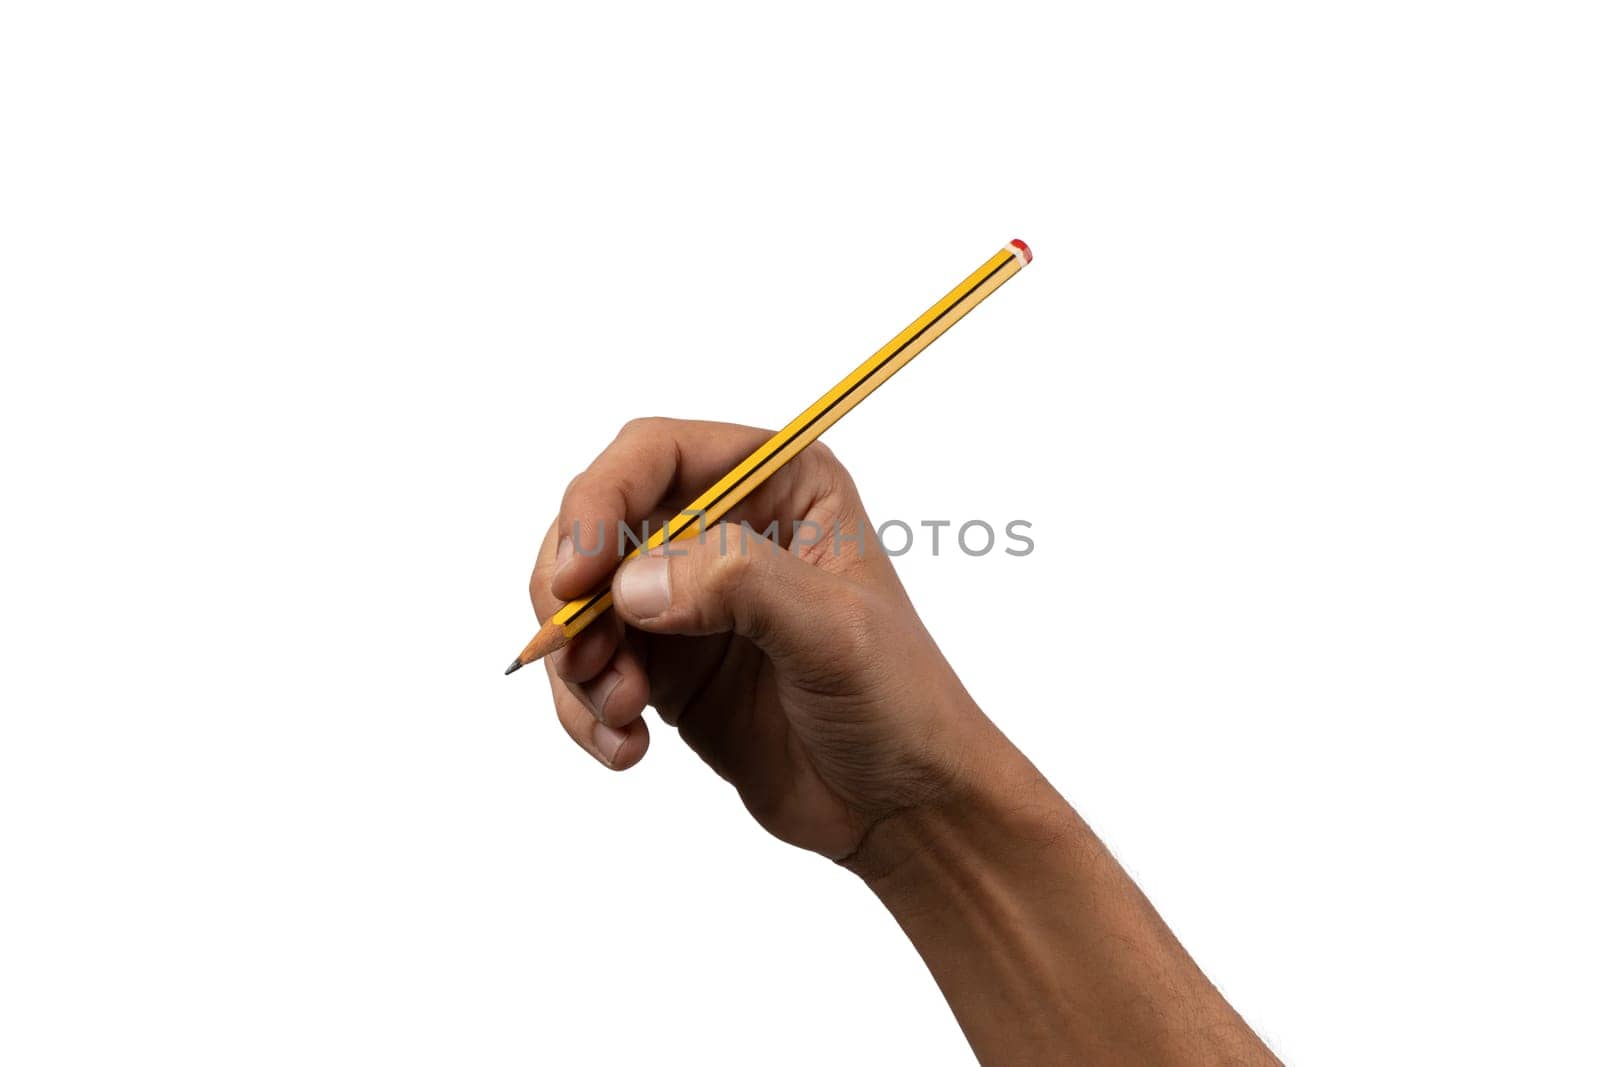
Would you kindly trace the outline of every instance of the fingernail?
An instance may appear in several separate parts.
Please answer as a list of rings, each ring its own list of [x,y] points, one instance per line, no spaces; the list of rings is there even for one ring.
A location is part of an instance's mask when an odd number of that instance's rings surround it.
[[[624,567],[618,577],[615,592],[627,609],[642,619],[652,618],[667,610],[671,602],[669,579],[669,560],[663,557],[641,557]]]
[[[605,708],[610,696],[622,680],[622,675],[614,668],[610,668],[599,678],[583,687],[586,701],[595,717],[602,723],[606,723]]]
[[[559,540],[552,579],[558,577],[570,562],[574,554],[574,546],[571,538],[564,535]]]
[[[626,739],[626,734],[602,723],[597,722],[594,727],[593,741],[602,759],[609,765],[613,763],[618,752]]]

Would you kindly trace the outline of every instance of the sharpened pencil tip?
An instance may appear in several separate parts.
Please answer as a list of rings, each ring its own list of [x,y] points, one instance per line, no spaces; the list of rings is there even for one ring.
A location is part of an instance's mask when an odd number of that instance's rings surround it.
[[[505,675],[509,675],[517,671],[524,665],[520,657],[513,660],[511,664],[505,670]]]

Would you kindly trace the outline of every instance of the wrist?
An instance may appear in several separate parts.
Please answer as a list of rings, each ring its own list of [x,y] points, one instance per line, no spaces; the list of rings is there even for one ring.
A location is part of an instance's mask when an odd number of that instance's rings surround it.
[[[938,888],[964,870],[1004,870],[1009,853],[1034,853],[1045,847],[1068,846],[1077,832],[1088,833],[1066,802],[1032,764],[975,706],[966,721],[974,726],[952,749],[951,764],[938,788],[920,802],[886,816],[870,828],[853,854],[839,862],[869,885],[893,911],[899,898],[912,898]]]

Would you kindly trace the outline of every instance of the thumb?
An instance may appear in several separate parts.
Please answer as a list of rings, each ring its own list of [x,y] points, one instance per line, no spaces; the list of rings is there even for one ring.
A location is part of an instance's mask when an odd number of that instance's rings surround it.
[[[613,581],[614,607],[628,624],[657,634],[695,635],[734,632],[755,642],[771,655],[798,650],[850,592],[849,583],[805,561],[746,527],[723,524],[708,529],[703,536],[666,546],[672,550],[641,557],[622,565]]]

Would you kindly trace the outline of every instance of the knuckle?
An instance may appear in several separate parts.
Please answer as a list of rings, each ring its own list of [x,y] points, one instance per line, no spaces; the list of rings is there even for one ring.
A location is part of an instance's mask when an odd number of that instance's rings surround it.
[[[567,484],[562,494],[561,511],[563,516],[568,516],[585,493],[589,484],[590,472],[585,470],[572,478]]]
[[[847,468],[832,449],[819,440],[813,444],[805,454],[810,457],[809,477],[826,492],[839,493],[850,496],[855,496],[854,482]]]
[[[736,598],[751,569],[751,557],[737,539],[738,530],[728,530],[729,551],[723,552],[717,547],[705,554],[701,582],[706,592],[724,602]]]
[[[821,441],[817,441],[812,446],[817,467],[836,481],[849,479],[848,468],[833,448]]]
[[[630,419],[623,425],[617,436],[618,440],[653,435],[665,427],[671,420],[656,416],[645,416]]]
[[[561,507],[560,534],[572,535],[574,528],[588,523],[603,524],[626,516],[629,494],[637,491],[634,478],[626,474],[608,477],[591,469],[575,477],[564,492]]]

